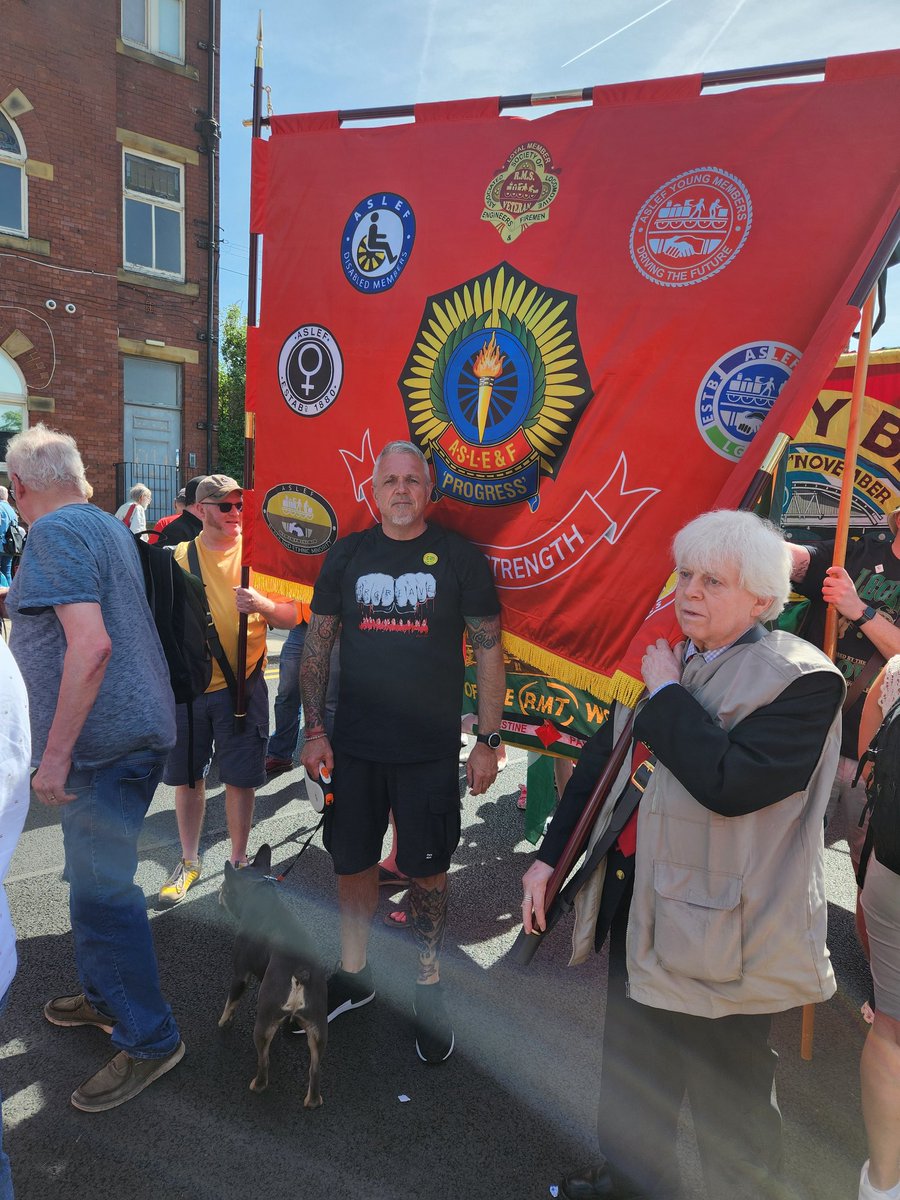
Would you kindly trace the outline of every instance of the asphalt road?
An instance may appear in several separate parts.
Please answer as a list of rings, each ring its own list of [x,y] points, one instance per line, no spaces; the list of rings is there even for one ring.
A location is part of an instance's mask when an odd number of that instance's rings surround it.
[[[322,1072],[324,1107],[308,1113],[302,1106],[308,1062],[303,1038],[278,1037],[273,1047],[270,1088],[259,1096],[248,1089],[255,1067],[252,994],[225,1034],[216,1028],[229,982],[233,927],[216,900],[227,849],[221,786],[211,781],[204,841],[204,875],[178,909],[158,910],[155,895],[179,856],[172,790],[160,787],[144,824],[138,882],[146,893],[164,986],[188,1047],[183,1063],[129,1104],[101,1115],[82,1114],[68,1104],[70,1092],[109,1058],[108,1038],[98,1030],[52,1028],[40,1014],[46,998],[76,990],[57,814],[34,803],[6,884],[19,939],[20,967],[3,1027],[0,1069],[5,1137],[19,1200],[158,1200],[289,1196],[298,1200],[527,1200],[547,1196],[562,1172],[591,1161],[606,969],[605,956],[567,970],[568,930],[559,927],[526,969],[504,958],[516,934],[521,874],[531,859],[515,797],[525,774],[525,753],[516,750],[489,796],[464,800],[463,837],[451,875],[451,918],[443,972],[456,1032],[457,1051],[442,1067],[426,1068],[415,1055],[411,1008],[415,962],[411,938],[380,923],[392,900],[383,894],[370,951],[378,992],[376,1002],[333,1023]],[[799,1060],[799,1011],[777,1017],[773,1039],[781,1057],[777,1086],[785,1120],[789,1174],[798,1198],[840,1200],[854,1198],[866,1145],[859,1110],[858,1062],[865,1029],[857,1013],[866,989],[865,966],[853,934],[853,886],[845,841],[836,841],[827,853],[831,948],[840,985],[837,997],[817,1009],[814,1061]],[[287,866],[298,849],[294,839],[315,825],[298,770],[275,779],[259,792],[251,851],[265,840],[273,844],[275,865]],[[318,836],[283,886],[331,963],[339,953],[333,874]],[[691,1200],[704,1196],[686,1112],[682,1132],[683,1167]]]

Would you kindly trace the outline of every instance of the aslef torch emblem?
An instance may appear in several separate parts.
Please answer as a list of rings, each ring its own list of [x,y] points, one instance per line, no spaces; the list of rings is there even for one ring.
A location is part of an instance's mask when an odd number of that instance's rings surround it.
[[[576,321],[576,296],[546,288],[505,264],[428,299],[411,352],[399,380],[411,435],[434,465],[436,495],[479,506],[499,506],[525,502],[537,509],[542,477],[557,475],[592,390],[579,342]]]

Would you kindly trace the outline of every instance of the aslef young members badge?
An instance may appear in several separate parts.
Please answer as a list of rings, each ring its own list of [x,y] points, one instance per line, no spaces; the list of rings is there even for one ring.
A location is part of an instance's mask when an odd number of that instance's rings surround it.
[[[752,225],[752,205],[748,189],[738,177],[720,168],[708,166],[685,171],[662,184],[643,204],[634,220],[630,237],[630,252],[635,267],[649,281],[663,287],[686,287],[706,281],[731,263],[743,247]]]
[[[500,506],[527,502],[533,510],[538,507],[541,478],[557,474],[592,391],[580,345],[576,322],[576,297],[544,286],[503,264],[428,299],[413,345],[399,381],[411,436],[434,464],[435,493],[477,506]]]

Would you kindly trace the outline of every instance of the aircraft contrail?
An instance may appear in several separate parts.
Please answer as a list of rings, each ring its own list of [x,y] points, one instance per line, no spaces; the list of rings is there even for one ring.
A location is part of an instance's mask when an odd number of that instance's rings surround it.
[[[712,38],[701,54],[699,60],[700,64],[703,64],[707,56],[734,20],[743,6],[746,0],[738,0],[736,6],[731,14]]]
[[[662,2],[646,12],[573,57],[562,64],[562,67],[568,66],[590,52],[606,43],[656,12],[668,5],[673,0],[662,0]]]

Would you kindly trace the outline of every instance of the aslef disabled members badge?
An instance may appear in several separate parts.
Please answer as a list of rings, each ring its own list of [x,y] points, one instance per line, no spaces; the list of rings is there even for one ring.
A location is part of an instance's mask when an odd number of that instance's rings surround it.
[[[355,206],[344,227],[340,248],[342,268],[349,283],[361,293],[383,292],[394,286],[408,262],[413,248],[416,232],[415,215],[409,203],[402,197],[390,192],[381,192],[365,197]]]
[[[592,391],[578,338],[575,296],[546,288],[503,264],[427,300],[415,341],[399,381],[411,435],[434,465],[436,494],[478,506],[500,506],[523,503],[537,509],[542,477],[556,476]]]
[[[746,241],[752,222],[752,206],[749,192],[741,180],[727,171],[709,166],[686,171],[665,182],[642,206],[635,219],[630,233],[630,253],[635,267],[649,281],[663,287],[685,287],[704,282],[720,272],[734,260]]]

